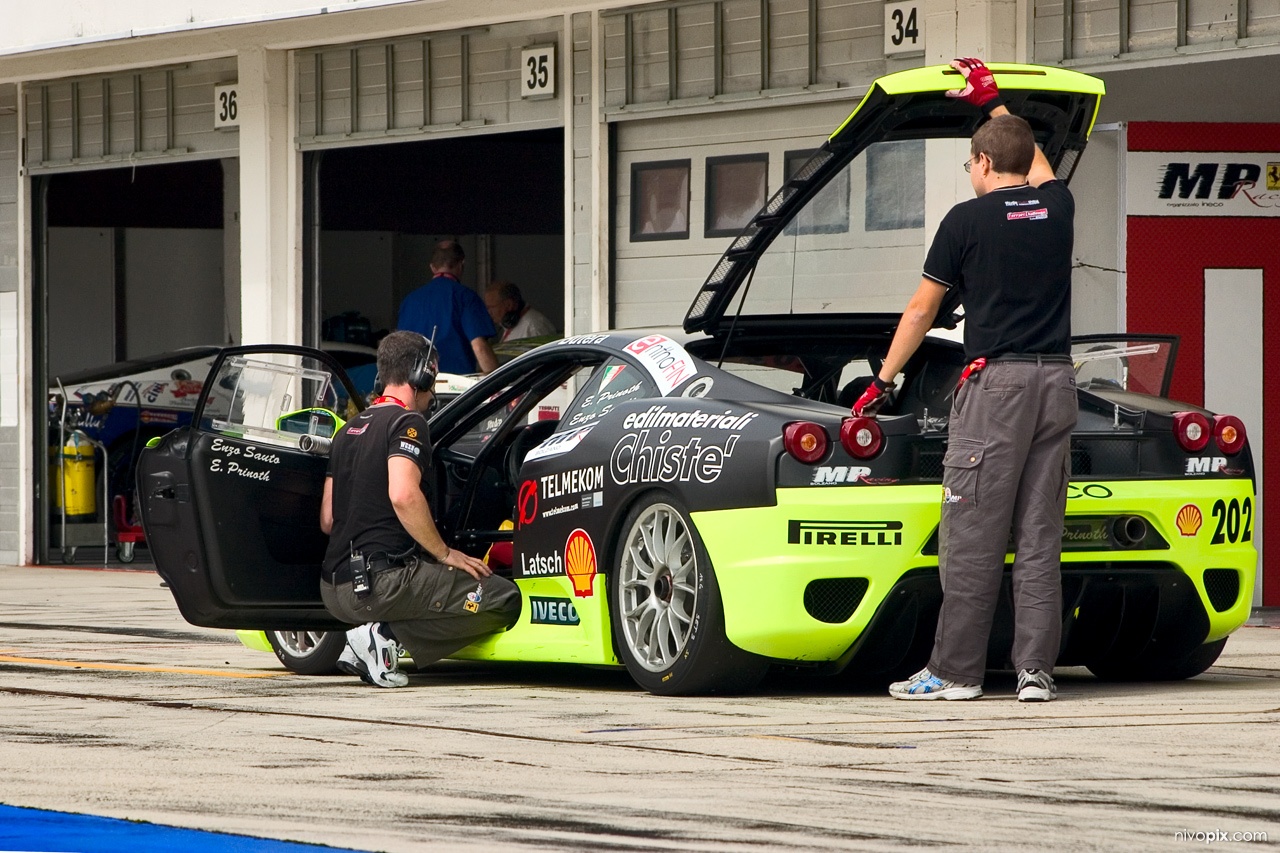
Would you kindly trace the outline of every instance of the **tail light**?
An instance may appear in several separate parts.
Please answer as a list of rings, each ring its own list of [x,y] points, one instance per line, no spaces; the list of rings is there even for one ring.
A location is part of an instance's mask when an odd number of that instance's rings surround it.
[[[873,418],[857,416],[846,418],[842,423],[840,435],[841,445],[852,457],[860,459],[869,459],[878,454],[883,445],[883,433],[878,423]]]
[[[1195,412],[1180,412],[1174,414],[1174,434],[1179,445],[1187,452],[1196,453],[1202,451],[1207,445],[1211,436],[1211,429],[1208,419],[1202,414]]]
[[[787,424],[783,431],[784,447],[789,454],[802,463],[809,464],[815,463],[825,457],[830,445],[830,439],[825,429],[818,424],[803,421]]]
[[[1235,455],[1242,449],[1246,440],[1246,431],[1243,423],[1238,417],[1227,415],[1219,415],[1214,418],[1213,434],[1219,448],[1227,455]]]

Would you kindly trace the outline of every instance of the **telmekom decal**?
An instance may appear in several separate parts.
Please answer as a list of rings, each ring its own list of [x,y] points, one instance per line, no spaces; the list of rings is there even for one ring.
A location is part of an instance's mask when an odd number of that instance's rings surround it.
[[[590,597],[594,595],[593,581],[597,571],[597,557],[593,542],[585,530],[578,528],[571,532],[565,544],[566,571],[572,583],[575,597]]]

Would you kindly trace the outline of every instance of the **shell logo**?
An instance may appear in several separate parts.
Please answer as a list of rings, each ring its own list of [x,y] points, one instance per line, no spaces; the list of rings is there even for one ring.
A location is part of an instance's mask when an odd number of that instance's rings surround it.
[[[1176,524],[1182,536],[1187,537],[1192,537],[1196,535],[1203,522],[1202,513],[1196,505],[1188,504],[1182,507],[1176,517]]]
[[[572,531],[565,544],[566,572],[572,583],[575,597],[590,597],[594,595],[593,581],[597,571],[597,557],[593,542],[585,530],[580,528]]]

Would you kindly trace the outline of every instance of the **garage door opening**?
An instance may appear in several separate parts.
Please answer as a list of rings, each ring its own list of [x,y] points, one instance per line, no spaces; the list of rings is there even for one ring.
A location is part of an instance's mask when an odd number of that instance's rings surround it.
[[[48,412],[48,424],[37,424],[37,458],[49,458],[37,522],[38,560],[47,562],[51,553],[72,562],[77,548],[94,548],[80,562],[101,562],[105,526],[110,555],[131,515],[134,464],[144,442],[180,424],[195,400],[159,391],[153,362],[180,348],[226,344],[238,337],[238,251],[235,233],[227,240],[224,211],[235,206],[236,161],[207,160],[49,174],[37,181],[38,306],[35,333],[39,343],[36,412]],[[174,365],[162,369],[164,382],[198,380],[197,370]],[[126,524],[110,523],[117,495],[126,501]]]
[[[462,282],[482,294],[486,284],[496,280],[516,282],[528,304],[544,314],[563,331],[564,299],[563,130],[551,129],[334,149],[311,153],[308,172],[318,185],[319,211],[318,251],[308,253],[309,277],[319,303],[310,314],[308,337],[372,347],[385,331],[395,330],[398,308],[405,296],[430,279],[429,258],[438,241],[455,237],[468,256]]]

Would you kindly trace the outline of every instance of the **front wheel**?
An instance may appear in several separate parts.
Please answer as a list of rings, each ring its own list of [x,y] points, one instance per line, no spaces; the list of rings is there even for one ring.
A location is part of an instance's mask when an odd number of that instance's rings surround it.
[[[266,636],[276,656],[287,669],[298,674],[307,675],[319,675],[337,672],[336,662],[346,644],[346,634],[340,631],[321,632],[317,631],[266,631]]]
[[[735,647],[725,636],[723,608],[712,564],[686,513],[670,495],[652,493],[643,497],[625,518],[609,588],[616,640],[624,664],[636,683],[659,696],[741,692],[753,688],[768,669],[768,661]]]

